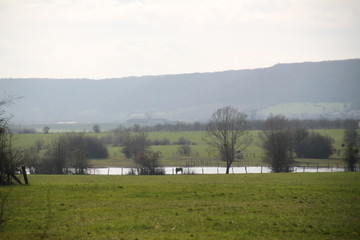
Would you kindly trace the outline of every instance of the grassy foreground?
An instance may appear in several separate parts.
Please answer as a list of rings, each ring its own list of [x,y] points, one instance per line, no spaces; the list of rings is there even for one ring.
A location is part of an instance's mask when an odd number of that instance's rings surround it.
[[[6,220],[0,231],[0,239],[360,239],[360,173],[321,173],[293,174],[201,175],[140,176],[61,176],[33,175],[29,178],[31,186],[0,187],[0,196],[7,196],[7,200],[2,202],[4,212],[2,218]]]

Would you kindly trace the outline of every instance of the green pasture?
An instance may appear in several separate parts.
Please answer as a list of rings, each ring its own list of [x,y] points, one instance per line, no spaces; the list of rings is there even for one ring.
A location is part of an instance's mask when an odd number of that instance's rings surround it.
[[[159,176],[114,176],[76,175],[29,175],[30,186],[0,187],[1,218],[0,239],[152,239],[360,239],[360,173],[290,173],[284,174],[179,175]]]
[[[178,156],[177,151],[180,145],[172,145],[152,146],[151,150],[161,152],[161,157],[162,163],[166,166],[185,166],[190,162],[194,162],[196,166],[222,166],[225,164],[217,161],[216,157],[209,153],[209,148],[203,140],[205,136],[205,132],[200,131],[178,132],[169,132],[164,131],[160,132],[149,132],[147,137],[151,140],[168,138],[171,143],[177,142],[181,137],[185,138],[193,143],[191,146],[192,150],[192,155],[188,157]],[[301,164],[316,166],[318,163],[319,166],[336,165],[343,164],[340,158],[341,156],[341,147],[344,129],[323,129],[314,131],[331,137],[335,139],[334,146],[337,151],[331,158],[330,160],[308,159],[298,159],[300,165]],[[130,159],[126,159],[121,152],[121,148],[108,145],[109,157],[106,159],[92,159],[90,162],[93,167],[132,167],[134,162]],[[250,132],[253,137],[253,143],[245,150],[244,159],[241,159],[239,163],[235,163],[236,165],[249,166],[263,165],[262,160],[263,152],[260,146],[261,143],[258,135],[260,131],[254,130]],[[27,148],[33,146],[38,140],[45,144],[51,144],[51,140],[57,137],[60,133],[53,133],[51,134],[20,134],[14,135],[15,140],[14,145],[23,148]],[[87,134],[98,137],[103,137],[110,133],[104,132],[99,134],[91,133],[87,133]]]

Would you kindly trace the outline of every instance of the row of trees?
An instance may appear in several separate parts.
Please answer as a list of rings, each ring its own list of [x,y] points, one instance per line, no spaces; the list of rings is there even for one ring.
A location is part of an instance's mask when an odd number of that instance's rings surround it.
[[[114,147],[124,147],[129,140],[129,137],[133,132],[126,129],[126,130],[114,132],[107,135],[99,138],[104,144],[110,144]],[[172,141],[168,138],[165,137],[161,139],[157,138],[153,140],[147,139],[146,144],[147,145],[152,145],[156,146],[163,145],[196,145],[196,143],[194,143],[184,137],[179,137],[176,141]],[[135,132],[140,135],[148,132],[140,131],[139,132]]]
[[[157,124],[153,126],[142,126],[138,124],[134,124],[133,126],[129,127],[120,126],[112,131],[114,132],[118,131],[122,131],[125,129],[133,132],[164,131],[206,131],[207,129],[208,122],[200,122],[188,123],[179,122],[175,123],[171,123]],[[320,119],[288,119],[290,125],[298,128],[313,129],[346,129],[350,127],[353,123],[353,119],[336,119],[334,120],[322,118]],[[243,127],[247,130],[263,130],[266,119],[254,119],[250,120],[246,119],[246,125]],[[94,127],[99,125],[94,125],[93,130],[95,133]]]
[[[315,133],[311,133],[304,128],[300,128],[284,116],[279,115],[270,117],[263,122],[262,131],[260,134],[261,143],[260,144],[264,151],[265,155],[264,161],[270,165],[273,172],[290,172],[295,162],[294,158],[296,154],[297,157],[328,158],[334,151],[332,145],[334,141],[332,138]],[[227,169],[225,173],[229,173],[230,166],[234,162],[236,158],[241,158],[243,152],[252,141],[251,136],[247,133],[248,129],[246,120],[247,116],[236,109],[231,107],[224,107],[216,111],[212,116],[207,126],[207,137],[204,139],[222,161],[226,162]],[[357,128],[357,121],[347,121],[348,128],[345,132],[344,142],[343,147],[345,148],[344,155],[344,160],[347,162],[349,171],[354,171],[355,164],[359,161],[359,154],[360,140]]]
[[[67,133],[63,134],[51,141],[51,145],[44,147],[40,144],[23,151],[24,156],[23,157],[26,164],[30,169],[32,173],[55,174],[66,174],[70,173],[79,174],[85,174],[86,170],[89,166],[89,159],[99,159],[108,157],[108,152],[106,147],[98,138],[84,135],[86,134],[82,132],[80,133]]]

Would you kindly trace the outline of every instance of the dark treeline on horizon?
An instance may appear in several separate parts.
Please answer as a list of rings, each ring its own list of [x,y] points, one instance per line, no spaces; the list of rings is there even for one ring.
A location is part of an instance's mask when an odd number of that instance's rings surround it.
[[[133,126],[129,127],[120,126],[112,131],[116,132],[118,131],[127,130],[136,132],[143,131],[149,132],[152,131],[206,131],[207,123],[196,122],[192,123],[185,123],[179,122],[177,123],[169,123],[157,124],[153,126],[150,126],[135,124]],[[289,119],[290,124],[296,128],[313,129],[347,129],[354,125],[354,124],[358,125],[359,120],[351,119],[338,119],[334,120],[326,119],[309,119],[305,120],[293,119]],[[263,130],[263,124],[265,120],[248,120],[246,125],[246,129],[251,130]]]

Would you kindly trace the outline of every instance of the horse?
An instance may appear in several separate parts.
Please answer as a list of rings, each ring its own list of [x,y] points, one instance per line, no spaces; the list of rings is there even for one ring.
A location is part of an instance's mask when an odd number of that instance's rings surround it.
[[[175,169],[176,174],[179,172],[183,173],[183,168],[180,167]]]

